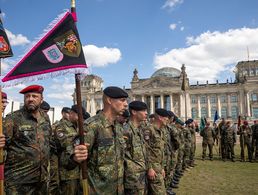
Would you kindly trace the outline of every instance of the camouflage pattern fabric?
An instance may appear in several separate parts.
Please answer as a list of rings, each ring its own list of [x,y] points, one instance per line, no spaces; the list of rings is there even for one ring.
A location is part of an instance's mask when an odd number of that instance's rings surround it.
[[[46,195],[48,194],[47,187],[47,182],[39,182],[35,183],[30,183],[19,185],[21,184],[15,185],[9,186],[9,187],[5,189],[5,191],[6,195]]]
[[[221,130],[221,139],[223,144],[224,150],[222,150],[222,158],[224,159],[228,157],[228,156],[232,159],[236,158],[235,157],[234,149],[234,145],[236,142],[236,134],[233,128],[225,125]]]
[[[195,134],[196,132],[194,128],[193,127],[189,127],[189,129],[191,133],[191,145],[189,158],[192,165],[193,163],[195,158],[196,144],[196,134]]]
[[[176,171],[179,172],[182,170],[183,159],[184,153],[185,143],[185,139],[184,135],[183,128],[180,128],[179,126],[178,130],[179,144],[177,159]]]
[[[59,164],[60,186],[60,190],[61,194],[67,194],[72,195],[77,193],[78,192],[78,188],[80,176],[80,169],[79,165],[76,166],[72,169],[68,168],[70,163],[70,157],[71,157],[73,153],[73,149],[74,141],[76,137],[78,134],[77,130],[73,123],[67,120],[63,119],[56,125],[55,131],[56,133],[56,137],[59,147],[60,154]]]
[[[203,160],[206,156],[206,151],[208,145],[209,151],[209,156],[212,160],[213,156],[213,151],[214,139],[216,135],[215,136],[215,132],[213,128],[209,127],[206,127],[202,130],[201,135],[203,137],[202,146],[203,150],[202,155]]]
[[[133,123],[130,121],[123,127],[124,129],[124,137],[126,142],[125,159],[125,169],[124,182],[125,194],[130,194],[135,191],[136,192],[144,192],[145,189],[147,189],[147,176],[146,178],[147,172],[147,165],[146,148],[144,143],[144,139],[140,129],[134,127]]]
[[[184,168],[188,167],[190,163],[190,159],[189,158],[190,156],[191,142],[192,141],[190,129],[188,127],[184,127],[186,128],[183,128],[183,132],[185,140],[184,154],[183,159],[183,163],[182,167]]]
[[[89,155],[88,166],[88,180],[90,188],[90,194],[99,194],[103,195],[116,194],[124,194],[123,177],[124,179],[124,153],[126,145],[123,136],[123,130],[120,125],[115,123],[111,124],[101,111],[100,113],[86,120],[84,126],[86,132],[85,141],[90,144],[88,151]]]
[[[164,138],[164,134],[162,130],[157,128],[155,125],[152,124],[150,125],[144,129],[144,138],[147,144],[147,151],[149,170],[151,167],[155,171],[157,175],[155,179],[153,180],[148,180],[149,184],[149,194],[158,195],[166,194],[165,184],[164,183],[164,179],[162,175],[162,171],[164,168],[164,153],[165,147]]]
[[[250,127],[245,125],[241,125],[239,130],[240,138],[241,155],[241,159],[244,160],[245,160],[245,156],[249,155],[248,156],[249,161],[253,160],[252,159],[252,153],[251,142],[251,138],[252,132]],[[248,154],[245,154],[244,150],[245,146],[246,148],[247,146]]]
[[[48,177],[48,167],[50,152],[50,147],[51,128],[48,116],[44,112],[40,111],[40,117],[36,120],[24,107],[20,110],[16,111],[5,118],[3,125],[4,134],[6,135],[7,139],[5,150],[7,153],[5,164],[5,184],[7,191],[8,195],[11,189],[16,189],[18,194],[23,192],[23,186],[28,185],[28,189],[32,191],[38,187],[36,184],[39,182],[46,182]],[[44,191],[43,186],[40,190]]]

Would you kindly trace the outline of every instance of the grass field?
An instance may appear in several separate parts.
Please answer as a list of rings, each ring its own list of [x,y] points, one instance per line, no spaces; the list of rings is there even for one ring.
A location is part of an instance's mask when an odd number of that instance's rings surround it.
[[[202,149],[201,144],[198,143],[196,153],[196,166],[189,171],[185,172],[184,175],[180,181],[179,188],[174,190],[178,195],[258,195],[258,163],[240,162],[240,149],[239,145],[235,145],[236,162],[227,161],[223,162],[216,153],[214,150],[214,160],[212,161],[208,160],[202,161],[201,156]]]

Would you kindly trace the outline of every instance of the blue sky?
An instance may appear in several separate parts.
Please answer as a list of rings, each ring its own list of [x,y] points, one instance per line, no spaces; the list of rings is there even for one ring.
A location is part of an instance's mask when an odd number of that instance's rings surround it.
[[[186,70],[191,83],[201,82],[199,83],[213,82],[218,79],[222,83],[231,77],[234,81],[233,68],[237,62],[247,60],[247,47],[249,51],[249,60],[258,59],[258,0],[219,0],[215,1],[199,0],[77,0],[78,27],[87,63],[90,65],[90,73],[95,74],[103,78],[105,86],[113,85],[130,87],[130,82],[132,78],[134,68],[138,68],[139,78],[146,78],[151,76],[155,70],[167,66],[171,66],[179,69],[184,62]],[[42,1],[32,0],[0,0],[3,22],[12,45],[14,56],[3,61],[3,75],[31,45],[34,40],[40,35],[50,22],[66,9],[70,8],[70,0],[46,0]],[[70,106],[72,102],[71,94],[74,88],[74,78],[72,74],[32,83],[40,84],[45,87],[45,99],[53,106]],[[14,87],[3,89],[9,93],[9,98],[18,101],[22,101],[22,96],[18,94],[19,90],[31,83],[25,83]]]

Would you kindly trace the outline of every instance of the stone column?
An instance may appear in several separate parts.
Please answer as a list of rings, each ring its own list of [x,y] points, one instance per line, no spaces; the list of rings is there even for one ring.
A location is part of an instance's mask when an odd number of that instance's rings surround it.
[[[200,101],[200,97],[198,94],[197,99],[197,117],[200,118],[201,118],[201,108]]]
[[[86,100],[87,104],[86,102],[87,105],[86,106],[86,110],[89,114],[91,109],[90,99],[87,98]]]
[[[211,116],[211,112],[210,99],[210,95],[207,95],[207,116],[210,120]]]
[[[175,112],[174,111],[173,102],[173,94],[168,95],[170,96],[170,107],[171,111]]]
[[[240,112],[237,114],[244,115],[245,114],[243,109],[245,104],[244,95],[244,91],[242,89],[239,91],[238,98],[238,110],[239,108],[238,112]]]
[[[227,117],[231,117],[231,103],[230,94],[227,94]]]
[[[188,93],[186,93],[186,101],[187,107],[186,105],[187,111],[187,118],[191,118],[192,117],[191,114],[191,101],[190,94]]]
[[[221,106],[220,99],[220,95],[217,95],[217,108],[218,116],[222,117],[221,116]]]
[[[141,97],[141,101],[144,102],[145,102],[145,96],[143,94]]]
[[[163,107],[164,109],[164,94],[161,94],[160,97],[160,103],[162,104],[160,104],[162,109]]]
[[[154,113],[154,95],[151,94],[150,97],[150,112],[151,114]]]
[[[184,119],[185,119],[185,105],[184,96],[181,92],[179,95],[179,105],[180,117]]]
[[[250,117],[251,116],[250,105],[250,96],[248,91],[246,94],[246,111],[247,117]]]
[[[92,116],[96,114],[96,108],[94,96],[92,96],[90,101],[91,103],[90,102],[91,106],[91,112],[90,112]]]

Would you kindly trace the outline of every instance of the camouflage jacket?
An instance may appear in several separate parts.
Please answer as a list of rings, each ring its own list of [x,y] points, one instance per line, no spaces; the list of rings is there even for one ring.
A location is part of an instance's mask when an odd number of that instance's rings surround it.
[[[135,128],[135,127],[131,121],[130,121],[123,127],[124,129],[124,137],[126,142],[125,161],[125,170],[124,183],[124,187],[128,189],[144,189],[146,186],[146,180],[147,164],[146,147],[144,141],[143,135],[140,128]]]
[[[191,146],[191,141],[192,141],[190,129],[191,128],[185,127],[183,129],[184,139],[185,137],[184,141],[185,139],[185,148],[190,148]]]
[[[244,140],[244,142],[249,143],[251,140],[252,131],[250,127],[245,125],[241,125],[238,132],[240,135],[240,140]]]
[[[171,139],[172,150],[173,152],[177,150],[178,149],[179,149],[180,144],[179,131],[176,126],[175,124],[169,124],[168,126]]]
[[[191,133],[191,143],[196,143],[196,131],[193,127],[189,127],[189,129]]]
[[[36,119],[24,108],[14,112],[14,113],[7,115],[4,121],[3,125],[3,129],[7,139],[5,150],[7,154],[5,164],[5,177],[6,187],[19,184],[33,183],[35,182],[46,181],[48,174],[48,165],[50,153],[50,146],[51,128],[49,118],[44,112],[40,111],[40,118]]]
[[[151,124],[145,128],[143,134],[144,134],[144,138],[147,144],[147,152],[149,169],[151,168],[155,170],[157,172],[161,173],[161,171],[164,167],[164,155],[165,145],[164,138],[164,134],[162,130],[157,128],[155,125]]]
[[[213,143],[214,141],[214,137],[215,139],[216,134],[213,128],[211,127],[206,127],[201,131],[201,135],[203,138],[203,142],[206,143]]]
[[[231,126],[226,126],[226,125],[222,127],[221,130],[221,138],[224,143],[235,143],[236,141],[236,132],[235,132],[233,127]]]
[[[73,153],[73,147],[75,139],[78,134],[77,130],[73,123],[67,120],[63,119],[62,118],[58,124],[57,124],[55,128],[56,140],[58,141],[57,145],[59,145],[59,171],[60,179],[61,181],[75,179],[79,179],[80,177],[80,173],[79,166],[77,166],[70,170],[69,166],[70,166],[71,161],[69,160]]]
[[[100,113],[88,119],[84,123],[84,128],[86,132],[85,141],[90,144],[88,151],[89,154],[88,159],[88,178],[90,189],[90,194],[99,194],[103,195],[108,194],[123,194],[124,192],[123,182],[124,174],[124,153],[126,145],[123,136],[123,129],[121,129],[121,125],[115,123],[111,124],[101,111]]]

